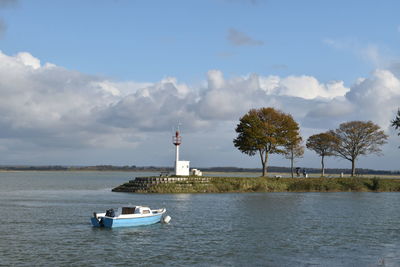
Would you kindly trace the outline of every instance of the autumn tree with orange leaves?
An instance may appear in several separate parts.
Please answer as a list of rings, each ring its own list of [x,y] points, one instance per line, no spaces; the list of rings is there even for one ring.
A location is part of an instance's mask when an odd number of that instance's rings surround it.
[[[299,136],[299,124],[293,119],[291,115],[269,107],[269,108],[252,109],[240,119],[239,123],[235,129],[238,135],[233,141],[235,147],[236,147],[242,152],[248,155],[253,156],[258,153],[260,157],[263,171],[262,176],[267,176],[268,158],[270,154],[285,154],[287,146],[293,137]]]
[[[312,150],[318,154],[321,158],[321,176],[323,177],[325,174],[325,167],[324,158],[328,156],[334,156],[335,154],[333,151],[333,146],[336,141],[336,137],[330,133],[329,132],[325,132],[325,133],[316,134],[311,136],[307,139],[306,146],[308,149]]]

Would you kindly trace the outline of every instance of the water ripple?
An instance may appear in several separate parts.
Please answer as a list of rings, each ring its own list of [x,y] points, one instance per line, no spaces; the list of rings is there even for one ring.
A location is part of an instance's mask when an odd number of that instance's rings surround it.
[[[249,266],[397,266],[400,261],[400,206],[400,193],[278,193],[234,194],[182,194],[150,195],[113,193],[108,190],[114,182],[118,184],[125,179],[124,173],[108,178],[103,174],[99,176],[95,173],[75,173],[66,180],[66,175],[54,173],[43,176],[39,173],[13,175],[12,179],[0,172],[0,201],[2,205],[2,215],[0,219],[0,266],[143,266]],[[160,224],[144,227],[113,229],[99,229],[91,227],[89,219],[93,211],[103,211],[108,208],[123,205],[128,203],[143,204],[156,208],[165,206],[172,219],[170,224]],[[33,185],[34,189],[21,189],[24,183]]]

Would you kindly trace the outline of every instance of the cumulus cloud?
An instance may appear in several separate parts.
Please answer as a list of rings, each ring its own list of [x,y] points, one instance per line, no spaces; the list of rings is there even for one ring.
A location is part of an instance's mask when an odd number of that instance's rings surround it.
[[[207,124],[196,116],[192,107],[195,103],[197,96],[195,92],[191,91],[187,85],[183,84],[179,84],[175,78],[165,78],[159,82],[142,88],[120,99],[111,105],[103,107],[98,113],[98,119],[101,123],[121,128],[134,128],[146,131],[157,131],[168,130],[179,122],[183,123],[190,129]]]
[[[227,39],[231,44],[238,46],[247,46],[245,45],[254,46],[259,46],[264,44],[264,42],[259,40],[256,40],[247,35],[246,33],[242,32],[239,31],[233,28],[230,28],[228,32]]]
[[[390,131],[390,121],[399,107],[400,99],[400,80],[390,71],[377,69],[367,78],[360,78],[342,97],[338,96],[329,101],[324,101],[316,105],[307,113],[306,120],[311,121],[317,118],[325,119],[331,123],[334,122],[338,124],[345,121],[356,120],[370,120],[383,127],[386,131]]]
[[[306,99],[325,98],[333,98],[338,96],[342,96],[350,89],[345,87],[343,81],[332,81],[327,84],[321,84],[315,77],[302,75],[304,76],[289,76],[282,79],[276,76],[272,76],[262,79],[263,87],[271,94],[298,97]]]
[[[265,94],[260,87],[259,80],[257,75],[252,75],[249,77],[239,77],[229,80],[225,80],[221,71],[216,70],[208,71],[208,81],[207,88],[204,88],[201,93],[201,97],[196,106],[197,112],[200,117],[209,120],[224,120],[235,119],[252,107],[256,106],[260,106],[264,98]]]
[[[33,69],[37,69],[41,67],[40,60],[34,57],[30,54],[26,52],[20,52],[22,53],[18,53],[16,56],[17,61],[21,62],[24,66],[29,66],[33,68]]]
[[[93,136],[108,135],[114,134],[113,129],[102,125],[93,120],[93,115],[96,110],[116,101],[114,95],[108,91],[93,85],[99,82],[98,78],[67,70],[51,64],[40,65],[40,60],[27,53],[20,53],[13,57],[0,53],[0,92],[2,96],[0,100],[0,111],[2,115],[0,119],[0,137],[6,139],[22,139],[40,146],[85,146],[93,143]]]
[[[389,126],[391,117],[397,110],[400,104],[400,80],[391,71],[378,69],[373,72],[371,76],[365,79],[361,80],[353,86],[351,91],[346,94],[346,98],[358,108],[355,111],[352,115],[354,117],[366,120],[372,120],[378,123],[387,129]]]
[[[145,133],[156,134],[160,132],[169,132],[173,126],[181,122],[186,132],[201,132],[224,128],[222,135],[232,140],[233,126],[242,115],[252,108],[271,106],[293,115],[307,134],[311,134],[337,127],[339,123],[352,120],[371,120],[388,130],[391,119],[398,109],[400,101],[400,79],[390,70],[378,69],[368,77],[359,79],[350,87],[346,87],[342,81],[334,81],[322,83],[314,77],[305,75],[284,77],[253,74],[226,78],[221,70],[210,70],[203,85],[195,87],[179,82],[175,77],[168,77],[154,83],[129,82],[118,82],[65,69],[50,63],[42,63],[31,54],[25,52],[10,56],[0,53],[0,138],[0,149],[4,151],[15,147],[56,148],[123,148],[140,146],[146,138]]]

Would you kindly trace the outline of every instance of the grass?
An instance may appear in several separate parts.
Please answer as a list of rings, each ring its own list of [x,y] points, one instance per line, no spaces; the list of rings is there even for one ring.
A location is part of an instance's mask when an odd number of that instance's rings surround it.
[[[400,192],[400,179],[373,177],[366,178],[362,177],[350,178],[323,178],[319,177],[313,178],[277,178],[255,177],[208,177],[209,181],[205,183],[196,181],[196,179],[190,179],[186,181],[179,181],[172,183],[158,184],[153,186],[146,190],[140,191],[142,193],[218,193],[241,192]]]

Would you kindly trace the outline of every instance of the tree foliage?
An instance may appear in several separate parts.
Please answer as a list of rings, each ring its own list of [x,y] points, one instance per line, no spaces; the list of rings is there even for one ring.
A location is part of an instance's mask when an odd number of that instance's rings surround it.
[[[333,147],[335,143],[336,139],[336,137],[330,133],[329,132],[325,132],[325,133],[316,134],[311,136],[307,139],[306,146],[308,149],[312,150],[318,154],[321,158],[321,176],[324,176],[325,172],[325,168],[324,159],[327,156],[331,156],[335,155],[333,151]]]
[[[396,130],[400,128],[400,108],[398,111],[395,119],[390,122],[393,124],[390,124],[394,127],[395,127]],[[400,132],[397,134],[400,135]]]
[[[267,164],[269,154],[284,154],[286,151],[285,146],[287,146],[293,136],[299,136],[299,126],[294,120],[291,115],[282,112],[273,108],[261,108],[259,109],[252,109],[240,119],[239,123],[235,129],[238,135],[233,141],[235,147],[236,147],[243,153],[252,156],[258,153],[260,156],[263,169],[263,176],[266,176],[267,172]]]
[[[333,145],[333,151],[335,155],[345,159],[351,161],[352,165],[352,176],[355,176],[355,163],[358,156],[362,155],[375,154],[379,155],[381,151],[380,146],[385,144],[388,137],[379,126],[370,121],[365,122],[361,121],[352,121],[340,124],[339,128],[329,133],[336,137],[336,140]]]
[[[393,124],[391,124],[394,128],[395,126],[396,131],[398,129],[400,129],[400,110],[399,108],[396,116],[395,119],[390,122]],[[400,132],[398,134],[400,137]]]

